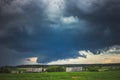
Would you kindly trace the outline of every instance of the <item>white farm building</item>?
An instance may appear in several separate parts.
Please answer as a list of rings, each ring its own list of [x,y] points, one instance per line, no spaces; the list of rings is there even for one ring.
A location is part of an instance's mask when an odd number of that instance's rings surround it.
[[[43,68],[42,67],[40,68],[26,68],[26,72],[43,72]]]
[[[66,67],[66,72],[78,72],[82,71],[82,67]]]

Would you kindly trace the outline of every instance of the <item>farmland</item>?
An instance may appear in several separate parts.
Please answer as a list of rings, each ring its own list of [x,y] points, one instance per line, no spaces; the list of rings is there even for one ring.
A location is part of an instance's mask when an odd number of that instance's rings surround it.
[[[15,74],[10,74],[4,73],[0,74],[0,80],[120,80],[120,71],[105,71],[103,72],[50,72],[36,73],[29,73]]]

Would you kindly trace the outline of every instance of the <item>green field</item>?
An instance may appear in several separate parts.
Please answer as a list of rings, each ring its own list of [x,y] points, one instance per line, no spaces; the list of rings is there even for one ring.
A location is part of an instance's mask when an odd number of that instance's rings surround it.
[[[65,72],[56,72],[46,73],[48,72],[42,73],[30,73],[16,74],[0,74],[0,80],[120,80],[120,71],[110,71],[106,72],[67,72],[69,73]]]

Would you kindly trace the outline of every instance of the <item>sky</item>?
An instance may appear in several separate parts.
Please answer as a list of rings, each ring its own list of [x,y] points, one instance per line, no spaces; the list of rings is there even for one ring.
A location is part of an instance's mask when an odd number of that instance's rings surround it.
[[[5,65],[11,65],[34,64],[75,64],[82,64],[113,63],[120,63],[120,34],[120,1],[118,0],[0,0],[0,66]]]

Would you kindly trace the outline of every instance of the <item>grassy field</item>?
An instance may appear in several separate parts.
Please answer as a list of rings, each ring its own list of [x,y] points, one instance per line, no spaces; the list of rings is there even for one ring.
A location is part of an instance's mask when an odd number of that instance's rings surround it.
[[[46,73],[48,72],[44,73],[30,73],[16,74],[0,74],[0,80],[120,80],[120,71],[111,71],[107,72],[67,72],[69,73],[65,72],[56,72]]]

